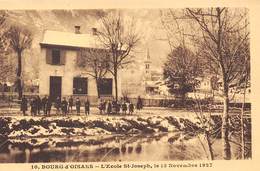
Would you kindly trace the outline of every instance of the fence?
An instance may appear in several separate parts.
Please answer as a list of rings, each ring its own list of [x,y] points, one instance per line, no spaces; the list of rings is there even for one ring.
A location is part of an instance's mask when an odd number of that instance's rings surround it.
[[[142,101],[143,101],[143,105],[147,107],[161,107],[180,108],[185,108],[190,107],[195,104],[196,104],[196,101],[193,99],[187,99],[183,100],[177,99],[147,99],[143,98]],[[238,102],[231,102],[233,103],[229,103],[229,107],[232,108],[242,108],[242,103]],[[208,106],[210,102],[210,100],[206,99],[202,99],[204,100],[200,100],[201,105],[206,106]],[[223,108],[223,103],[221,102],[215,102],[211,105],[217,106],[219,109]],[[250,110],[251,108],[251,103],[246,102],[244,107],[245,107],[246,110]],[[129,98],[129,100],[135,104],[137,103],[137,98]]]
[[[146,107],[159,107],[180,108],[188,108],[195,104],[196,104],[195,100],[191,98],[188,98],[184,100],[177,99],[171,98],[172,99],[160,98],[142,98],[143,106]],[[6,92],[6,93],[0,95],[0,107],[6,107],[15,106],[19,105],[18,94],[16,93],[10,93]],[[91,104],[92,106],[96,106],[98,102],[98,98],[95,96],[77,95],[73,95],[74,99],[78,97],[79,97],[81,101],[84,101],[87,97]],[[229,104],[230,108],[240,108],[242,107],[242,103],[234,102],[230,103]],[[33,97],[38,95],[37,93],[25,92],[24,94],[29,100]],[[200,101],[202,105],[206,106],[210,103],[210,99],[204,99]],[[220,109],[223,108],[223,103],[219,102],[216,102],[212,104],[216,106]],[[132,98],[126,98],[131,102],[136,105],[137,103],[137,98],[138,97],[134,98],[130,97]],[[248,110],[252,109],[251,108],[251,103],[245,103],[245,108]],[[101,99],[105,100],[112,99],[112,96],[102,96]],[[68,99],[69,95],[68,97],[67,95],[67,101]]]

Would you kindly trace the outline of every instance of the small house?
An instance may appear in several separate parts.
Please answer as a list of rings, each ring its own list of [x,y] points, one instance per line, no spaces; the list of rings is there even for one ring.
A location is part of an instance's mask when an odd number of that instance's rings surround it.
[[[92,29],[91,33],[84,34],[80,33],[80,27],[75,25],[75,32],[66,32],[45,30],[42,42],[40,42],[41,54],[39,61],[39,94],[42,96],[47,95],[51,97],[49,98],[55,99],[59,96],[61,97],[68,96],[83,97],[87,97],[91,100],[92,99],[97,99],[97,86],[95,80],[86,70],[81,68],[77,65],[77,61],[79,57],[79,53],[82,48],[92,50],[94,50],[101,47],[98,41],[96,33],[96,29]],[[114,84],[113,77],[109,72],[103,79],[100,86],[100,95],[104,97],[111,97],[115,95],[114,88]],[[118,93],[121,97],[121,79],[119,73],[118,80]]]

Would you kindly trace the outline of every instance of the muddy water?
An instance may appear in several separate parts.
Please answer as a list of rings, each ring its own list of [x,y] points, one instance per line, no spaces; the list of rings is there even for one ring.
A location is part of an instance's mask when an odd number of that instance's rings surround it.
[[[197,137],[192,137],[178,133],[164,133],[140,135],[116,135],[110,136],[88,137],[78,137],[64,138],[60,137],[29,139],[13,139],[1,143],[3,144],[0,148],[0,163],[9,163],[48,162],[77,162],[110,161],[151,161],[182,160],[194,160],[207,159],[199,140]]]

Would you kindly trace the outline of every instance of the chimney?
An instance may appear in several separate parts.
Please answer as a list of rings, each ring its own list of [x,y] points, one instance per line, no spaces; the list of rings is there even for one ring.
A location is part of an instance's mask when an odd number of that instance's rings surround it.
[[[97,28],[92,28],[92,33],[93,35],[97,35]]]
[[[75,28],[75,34],[80,34],[80,27],[81,26],[77,25],[73,27]]]

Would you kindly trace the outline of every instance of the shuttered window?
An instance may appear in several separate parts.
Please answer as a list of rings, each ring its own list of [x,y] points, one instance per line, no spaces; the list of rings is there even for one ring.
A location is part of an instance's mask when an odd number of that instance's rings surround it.
[[[65,65],[66,61],[66,51],[64,50],[57,49],[53,49],[47,48],[46,51],[46,63],[52,65]]]
[[[80,67],[83,67],[83,69],[86,65],[85,60],[83,58],[82,51],[80,50],[77,51],[76,65]]]
[[[52,64],[52,50],[47,48],[46,51],[46,63],[48,64]]]
[[[61,56],[60,61],[60,65],[65,65],[66,61],[66,51],[65,50],[61,50],[60,53],[61,54],[60,58]]]
[[[55,65],[59,65],[61,60],[60,61],[61,57],[60,50],[54,49],[52,51],[52,64]]]

